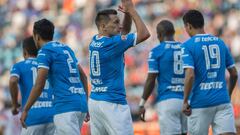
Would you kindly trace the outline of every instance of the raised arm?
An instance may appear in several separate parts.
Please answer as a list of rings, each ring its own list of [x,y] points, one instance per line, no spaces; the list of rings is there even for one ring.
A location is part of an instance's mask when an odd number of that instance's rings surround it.
[[[131,15],[130,17],[129,13],[124,13],[124,19],[123,17],[122,27],[121,34],[124,35],[128,34],[131,30],[132,20]]]
[[[144,41],[150,37],[150,34],[146,26],[138,14],[134,7],[132,0],[122,0],[122,4],[124,11],[128,13],[130,15],[134,22],[136,27],[137,33],[137,39],[136,44],[140,43]]]
[[[228,71],[230,75],[228,88],[229,92],[229,96],[231,97],[233,91],[237,81],[238,77],[238,73],[236,67],[235,69],[235,65],[234,67],[228,68]]]
[[[22,115],[20,119],[23,127],[26,128],[26,126],[25,122],[28,112],[33,104],[34,104],[37,99],[41,94],[44,88],[48,73],[48,69],[43,68],[39,68],[38,71],[36,80],[35,84],[32,89],[30,95],[26,104],[22,113]]]
[[[11,76],[9,82],[9,87],[12,100],[12,107],[13,105],[12,110],[12,114],[15,115],[19,113],[19,110],[18,109],[20,106],[17,99],[18,97],[18,89],[19,91],[18,84],[19,78],[15,76]]]

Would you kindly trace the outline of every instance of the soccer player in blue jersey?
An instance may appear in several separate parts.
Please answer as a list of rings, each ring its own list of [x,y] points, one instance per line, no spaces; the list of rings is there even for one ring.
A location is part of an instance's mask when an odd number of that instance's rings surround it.
[[[113,135],[132,135],[133,131],[132,120],[129,107],[126,100],[126,94],[124,84],[124,53],[128,48],[132,47],[145,40],[150,36],[149,32],[145,25],[139,16],[134,8],[133,4],[131,0],[122,0],[122,8],[120,8],[125,14],[122,26],[121,26],[119,18],[117,15],[117,11],[113,10],[105,10],[98,12],[95,20],[99,33],[93,37],[92,41],[89,46],[90,68],[90,73],[92,88],[89,103],[89,111],[91,119],[90,123],[91,129],[91,133],[94,135],[104,135],[108,134]],[[137,29],[137,33],[132,33],[128,34],[131,28],[131,19],[133,19]]]
[[[188,116],[188,125],[189,133],[193,135],[207,135],[210,124],[212,126],[213,134],[230,135],[234,135],[236,131],[234,124],[234,117],[233,110],[232,106],[230,102],[232,92],[236,83],[238,77],[236,67],[235,69],[234,61],[228,49],[223,40],[210,34],[206,34],[204,30],[204,20],[203,16],[199,11],[195,10],[190,10],[183,15],[183,20],[187,33],[192,37],[184,43],[182,51],[183,53],[183,67],[185,70],[184,97],[183,112]],[[226,83],[225,76],[225,72],[226,68],[230,75],[230,78],[228,88]],[[190,100],[190,104],[189,106],[188,100]]]
[[[66,45],[60,42],[52,41],[54,32],[54,27],[53,23],[46,19],[42,19],[35,22],[33,29],[33,35],[35,43],[40,50],[39,50],[37,58],[38,65],[38,69],[36,81],[22,114],[21,119],[23,126],[29,110],[33,104],[40,95],[44,86],[46,80],[48,77],[49,82],[53,89],[53,93],[54,97],[53,104],[56,112],[54,116],[54,123],[56,127],[56,135],[79,135],[82,124],[88,110],[87,105],[87,81],[86,76],[78,63],[73,51]]]
[[[158,81],[158,86],[157,93],[158,91],[157,100],[157,109],[159,118],[160,130],[161,135],[174,135],[179,134],[179,135],[187,133],[187,120],[186,116],[182,113],[181,109],[183,102],[183,88],[184,72],[182,67],[183,61],[182,63],[181,48],[181,43],[174,40],[174,34],[175,32],[173,24],[167,20],[162,20],[157,26],[157,34],[160,44],[158,45],[150,51],[148,61],[149,68],[148,72],[148,76],[145,85],[143,94],[140,103],[139,108],[140,118],[144,121],[145,111],[144,104],[152,92],[154,88],[156,78]]]
[[[36,58],[37,54],[37,49],[34,42],[33,37],[29,37],[25,39],[24,38],[23,43],[23,45],[22,43],[24,60],[13,65],[11,72],[9,84],[10,92],[11,93],[13,109],[12,110],[13,115],[15,115],[19,113],[19,109],[20,105],[18,103],[18,91],[20,86],[20,90],[22,99],[22,104],[21,102],[22,107],[24,107],[26,103],[37,76],[37,62]],[[46,84],[41,95],[37,100],[36,102],[29,111],[29,114],[27,119],[26,120],[26,125],[29,126],[27,129],[22,129],[21,135],[53,135],[55,131],[55,127],[53,123],[53,116],[55,112],[53,107],[52,104],[53,97],[52,96],[52,89],[49,88],[49,84],[47,82]]]

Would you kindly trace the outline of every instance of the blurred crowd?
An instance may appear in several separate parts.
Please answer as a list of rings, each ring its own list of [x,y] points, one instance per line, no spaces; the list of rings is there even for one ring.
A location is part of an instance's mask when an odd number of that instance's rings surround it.
[[[34,21],[43,18],[49,19],[54,23],[56,27],[54,39],[66,43],[74,50],[76,55],[83,67],[85,72],[89,75],[88,64],[88,46],[93,35],[97,33],[97,29],[95,25],[94,20],[97,11],[106,8],[112,8],[116,9],[120,3],[120,0],[0,0],[0,86],[0,135],[1,135],[1,130],[5,130],[5,133],[9,135],[18,132],[13,130],[12,126],[19,127],[18,119],[11,116],[9,108],[11,107],[9,90],[8,86],[9,74],[9,70],[13,64],[23,59],[22,55],[21,42],[23,38],[32,34],[32,29]],[[182,20],[182,16],[185,11],[189,9],[198,9],[203,12],[205,19],[205,28],[206,32],[216,35],[222,38],[230,48],[230,49],[237,65],[240,59],[240,0],[134,0],[138,12],[143,19],[151,32],[151,38],[137,47],[131,49],[126,52],[125,59],[126,66],[125,73],[125,83],[127,91],[127,98],[132,111],[134,121],[138,119],[136,113],[138,105],[138,102],[140,98],[146,78],[148,68],[147,63],[148,52],[155,46],[158,44],[155,27],[161,19],[169,19],[174,23],[176,32],[175,39],[182,42],[189,38],[187,34],[184,30],[184,26]],[[154,93],[148,105],[149,105],[149,110],[146,117],[150,120],[156,120],[157,118],[156,114],[153,110],[154,106]],[[233,100],[235,107],[235,114],[237,118],[240,111],[240,101],[236,97],[240,95],[237,88],[234,95]],[[135,28],[133,24],[132,28],[132,32],[135,32]],[[119,13],[121,18],[122,13]]]

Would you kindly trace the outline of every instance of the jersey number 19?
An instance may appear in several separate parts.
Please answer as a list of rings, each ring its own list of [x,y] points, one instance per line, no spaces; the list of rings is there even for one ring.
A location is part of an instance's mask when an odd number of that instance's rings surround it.
[[[218,45],[214,44],[212,45],[208,45],[210,46],[204,45],[203,44],[202,49],[204,52],[205,59],[206,65],[206,69],[210,69],[215,68],[213,69],[220,68],[220,50]],[[215,61],[215,62],[212,61],[216,60]]]

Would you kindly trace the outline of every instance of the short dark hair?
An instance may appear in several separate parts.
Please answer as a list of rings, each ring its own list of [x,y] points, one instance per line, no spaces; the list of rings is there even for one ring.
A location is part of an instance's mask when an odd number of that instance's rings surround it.
[[[163,20],[159,22],[156,29],[157,29],[158,36],[160,34],[162,34],[164,36],[174,36],[175,32],[175,30],[173,24],[173,23],[168,20]]]
[[[38,52],[38,50],[34,42],[34,40],[32,36],[25,38],[22,43],[22,47],[29,55],[33,56],[37,56]]]
[[[204,26],[204,18],[201,12],[197,10],[190,10],[186,12],[183,17],[184,24],[190,23],[188,24],[190,24],[195,28],[203,28]]]
[[[34,23],[33,32],[34,34],[38,34],[43,40],[51,40],[53,39],[54,31],[54,24],[50,21],[44,18],[44,19],[39,20]]]
[[[100,22],[101,24],[103,20],[105,24],[107,22],[110,20],[109,14],[110,15],[117,15],[117,11],[113,9],[108,9],[100,11],[97,13],[97,15],[95,19],[95,23],[97,26],[98,28],[100,24]]]

